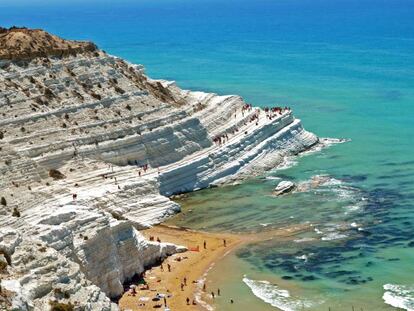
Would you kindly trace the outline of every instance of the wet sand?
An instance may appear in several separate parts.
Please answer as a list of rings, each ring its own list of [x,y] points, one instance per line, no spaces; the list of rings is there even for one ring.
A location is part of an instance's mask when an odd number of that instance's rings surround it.
[[[165,295],[168,308],[172,310],[208,310],[208,305],[215,304],[211,292],[218,296],[219,284],[213,284],[209,282],[204,292],[203,286],[207,272],[213,267],[215,263],[240,246],[252,242],[269,240],[274,238],[285,239],[301,231],[305,231],[309,228],[298,226],[245,235],[240,235],[224,233],[209,233],[163,225],[159,225],[141,232],[148,238],[151,236],[158,237],[163,241],[185,246],[189,249],[186,253],[176,254],[165,259],[161,266],[156,266],[145,272],[144,281],[149,285],[149,289],[141,290],[139,285],[134,296],[131,292],[126,292],[119,301],[120,310],[154,310],[158,307],[161,311],[165,309],[163,297],[158,301],[152,301],[157,293]],[[181,284],[183,284],[186,277],[186,284],[181,291]],[[171,273],[167,267],[168,263],[171,267]],[[185,302],[188,296],[190,305]],[[206,249],[202,246],[206,240]],[[224,247],[224,238],[227,242]],[[199,251],[195,251],[198,245]],[[139,282],[131,282],[135,285]],[[191,304],[194,300],[196,305]]]

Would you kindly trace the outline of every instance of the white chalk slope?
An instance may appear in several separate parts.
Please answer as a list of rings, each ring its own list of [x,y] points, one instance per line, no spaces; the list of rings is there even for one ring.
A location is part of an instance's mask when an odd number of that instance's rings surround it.
[[[167,197],[173,194],[198,189],[258,173],[275,166],[287,155],[297,154],[318,142],[318,138],[303,129],[300,121],[289,110],[269,120],[264,111],[255,108],[242,112],[245,102],[238,96],[220,96],[213,94],[181,90],[172,82],[150,79],[144,75],[143,68],[99,51],[61,58],[34,59],[26,62],[0,61],[0,196],[5,198],[7,205],[0,208],[0,251],[11,257],[11,263],[2,274],[1,286],[14,293],[13,304],[17,310],[46,310],[50,300],[84,306],[86,310],[108,310],[117,308],[107,297],[116,297],[123,292],[122,283],[167,255],[184,249],[173,245],[153,243],[145,240],[138,230],[160,222],[179,211],[180,207]],[[212,138],[227,134],[229,140],[221,145],[215,144]],[[258,121],[249,122],[254,113],[259,115]],[[64,175],[60,180],[52,170],[57,170]],[[145,172],[139,167],[147,164],[149,169]],[[72,193],[77,193],[77,200],[73,202]]]

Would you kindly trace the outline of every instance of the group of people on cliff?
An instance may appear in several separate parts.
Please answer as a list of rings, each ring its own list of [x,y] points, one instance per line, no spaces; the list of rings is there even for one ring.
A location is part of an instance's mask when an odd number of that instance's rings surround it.
[[[286,106],[284,107],[275,106],[273,107],[265,107],[264,109],[266,116],[267,119],[271,120],[276,117],[281,115],[285,112],[287,111],[291,111],[291,108]],[[213,141],[217,146],[221,146],[227,142],[229,141],[228,133],[226,133],[213,137]],[[255,113],[249,117],[249,123],[256,122],[256,125],[259,125],[260,111],[258,108]],[[253,107],[249,104],[245,104],[242,108],[242,114],[244,118],[244,112],[248,111],[252,111]],[[235,134],[239,130],[236,128],[232,130],[231,134]],[[235,118],[237,118],[237,113],[236,111]],[[246,121],[243,125],[247,125]],[[244,133],[247,134],[247,131]]]
[[[266,116],[269,120],[272,120],[273,118],[283,114],[284,112],[291,111],[291,108],[286,106],[285,107],[281,107],[278,106],[274,107],[265,107],[264,109]]]

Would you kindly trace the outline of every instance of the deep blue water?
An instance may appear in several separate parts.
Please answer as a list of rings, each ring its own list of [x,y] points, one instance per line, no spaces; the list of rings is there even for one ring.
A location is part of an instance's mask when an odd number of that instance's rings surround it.
[[[385,284],[396,285],[392,293],[394,303],[401,303],[400,297],[411,297],[404,308],[412,310],[414,295],[414,229],[414,138],[414,1],[402,0],[314,0],[258,0],[212,0],[90,1],[15,1],[1,0],[0,5],[0,26],[14,25],[43,28],[66,38],[92,40],[109,53],[143,64],[151,77],[176,80],[182,88],[217,92],[221,94],[239,94],[257,106],[277,104],[291,106],[306,128],[322,137],[350,138],[350,142],[299,159],[297,165],[272,175],[300,182],[308,180],[318,174],[326,174],[338,182],[316,190],[277,199],[268,196],[276,182],[260,178],[237,187],[202,191],[193,195],[183,206],[197,207],[196,212],[181,219],[180,223],[210,230],[249,231],[267,223],[274,227],[309,221],[324,233],[306,237],[316,239],[312,242],[281,245],[274,242],[258,244],[240,251],[235,259],[243,262],[243,274],[283,278],[285,287],[294,288],[304,301],[317,297],[322,303],[312,307],[316,310],[329,305],[335,310],[347,310],[350,298],[366,310],[388,310],[382,299]],[[328,240],[336,234],[343,234],[347,237]]]

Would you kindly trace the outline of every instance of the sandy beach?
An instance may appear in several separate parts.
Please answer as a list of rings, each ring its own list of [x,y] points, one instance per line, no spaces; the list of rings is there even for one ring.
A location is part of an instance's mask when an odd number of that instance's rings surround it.
[[[160,265],[146,271],[144,278],[133,280],[130,285],[137,285],[135,295],[131,289],[125,293],[119,301],[120,310],[153,310],[154,308],[165,309],[165,302],[170,310],[207,310],[209,304],[213,304],[212,291],[216,297],[220,288],[219,283],[212,287],[209,282],[204,291],[203,287],[205,279],[207,273],[214,265],[218,261],[241,245],[255,241],[262,241],[275,238],[285,239],[297,233],[309,229],[304,226],[297,226],[268,231],[256,234],[242,235],[223,233],[208,233],[164,225],[159,225],[141,232],[148,238],[153,237],[158,238],[163,242],[169,242],[185,246],[190,250],[186,252],[170,256]],[[153,301],[157,294],[161,294],[160,298]],[[148,284],[149,289],[145,289],[144,283]],[[204,240],[207,244],[204,250]],[[171,271],[167,271],[169,264]],[[190,301],[187,306],[187,297]],[[226,246],[223,245],[226,239]]]
[[[216,234],[200,232],[162,225],[160,225],[141,232],[148,238],[151,236],[164,242],[169,242],[185,246],[189,249],[187,252],[168,257],[162,264],[162,266],[156,266],[146,272],[144,277],[145,283],[149,284],[149,289],[141,290],[139,285],[134,296],[131,292],[125,293],[119,302],[120,310],[152,310],[158,306],[161,309],[165,309],[163,297],[158,301],[151,301],[158,294],[165,295],[167,306],[172,310],[183,310],[187,309],[200,310],[205,310],[200,299],[211,302],[211,292],[218,293],[219,286],[211,287],[206,287],[205,292],[203,290],[204,281],[203,276],[209,268],[214,262],[227,254],[242,242],[242,238],[236,235],[226,234]],[[188,297],[190,305],[186,305]],[[167,271],[170,264],[171,272]],[[206,249],[204,249],[204,240],[206,243]],[[226,246],[224,246],[224,238],[226,241]],[[184,285],[181,291],[181,284],[185,284]],[[137,281],[131,283],[137,285]],[[193,305],[193,300],[197,304]],[[202,293],[201,296],[196,293]],[[199,251],[196,250],[198,246]]]

